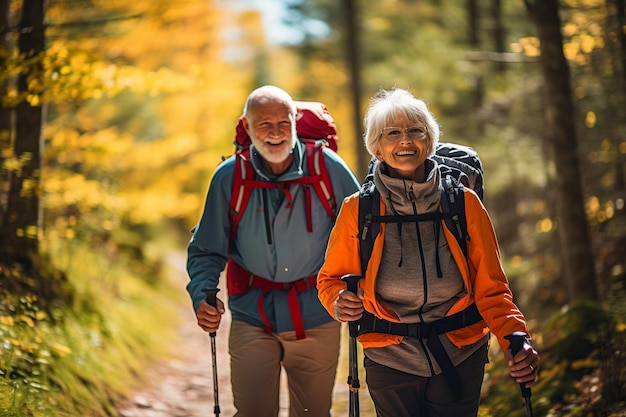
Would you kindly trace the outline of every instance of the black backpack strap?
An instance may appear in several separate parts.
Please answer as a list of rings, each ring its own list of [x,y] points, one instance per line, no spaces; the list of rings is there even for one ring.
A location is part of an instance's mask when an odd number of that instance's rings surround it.
[[[444,176],[441,181],[442,185],[441,190],[441,199],[440,203],[448,229],[454,234],[466,258],[468,254],[467,242],[471,239],[467,231],[467,222],[465,214],[465,206],[463,185],[458,182],[453,178],[449,176]]]
[[[379,194],[373,182],[368,175],[361,189],[359,196],[359,210],[358,219],[361,261],[361,272],[364,277],[373,249],[374,241],[380,229],[380,222],[398,222],[426,220],[431,218],[427,215],[406,216],[396,219],[397,216],[380,216],[380,199]],[[467,229],[463,185],[450,176],[445,176],[441,181],[441,203],[442,216],[445,220],[448,228],[453,233],[466,257],[468,253],[467,243],[470,239]]]
[[[380,230],[380,223],[372,220],[379,217],[380,207],[379,194],[373,182],[366,179],[359,194],[359,207],[358,220],[360,249],[361,271],[362,276],[365,277],[367,266],[373,250],[374,241]]]
[[[483,320],[475,302],[465,309],[449,316],[444,317],[432,323],[397,323],[377,318],[371,313],[364,311],[363,316],[360,320],[359,335],[373,332],[420,338],[428,338],[429,334],[433,331],[437,334],[442,334],[469,326]]]
[[[483,319],[475,303],[465,309],[450,316],[444,317],[432,323],[416,323],[412,324],[404,323],[394,323],[383,319],[379,319],[369,312],[365,311],[363,316],[359,321],[359,335],[372,332],[399,335],[407,337],[413,337],[427,340],[427,345],[440,366],[452,393],[459,399],[463,391],[463,386],[459,376],[445,349],[438,336],[438,335],[469,326],[482,320]]]

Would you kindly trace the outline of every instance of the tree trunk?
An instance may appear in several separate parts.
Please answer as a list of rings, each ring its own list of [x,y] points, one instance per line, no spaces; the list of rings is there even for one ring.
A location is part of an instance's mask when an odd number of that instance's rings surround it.
[[[468,35],[469,39],[469,44],[477,48],[480,44],[479,31],[479,13],[478,9],[477,0],[467,0],[466,6],[468,19],[468,25],[469,31]]]
[[[626,30],[624,29],[626,26],[626,0],[614,0],[614,8],[615,6],[618,22],[618,24],[616,32],[619,38],[619,49],[621,54],[620,59],[622,66],[622,80],[623,86],[626,86]]]
[[[556,170],[555,187],[558,222],[557,228],[562,254],[562,271],[570,302],[585,300],[597,300],[598,295],[588,224],[585,216],[577,138],[574,120],[575,113],[571,93],[569,70],[563,51],[563,45],[558,0],[525,0],[528,11],[537,29],[541,47],[540,64],[545,86],[546,120],[546,138],[550,146]]]
[[[617,33],[619,41],[619,49],[620,55],[615,64],[617,73],[621,75],[619,85],[620,92],[616,115],[623,121],[626,119],[626,115],[623,110],[626,103],[626,30],[622,29],[626,27],[626,0],[613,0],[612,2],[615,9],[617,22],[615,33]],[[623,190],[626,186],[626,159],[622,153],[622,156],[617,158],[615,170],[616,170],[616,190]],[[620,136],[618,131],[617,144],[620,140]]]
[[[505,52],[505,31],[504,26],[502,20],[502,11],[501,0],[492,0],[492,4],[491,11],[493,23],[493,32],[494,48],[496,52],[501,54]],[[505,64],[501,62],[497,62],[494,63],[496,72],[503,72],[506,68]]]
[[[11,176],[7,207],[3,223],[2,232],[3,249],[15,260],[23,262],[33,259],[38,254],[38,242],[41,224],[40,203],[41,156],[43,147],[42,128],[44,107],[39,103],[33,103],[23,100],[18,104],[16,111],[14,156],[23,162],[20,169]],[[45,0],[30,0],[24,4],[20,25],[19,52],[25,56],[34,57],[44,51],[44,28]],[[30,74],[24,73],[19,76],[18,86],[20,93],[27,91],[27,79]]]
[[[471,49],[475,52],[481,50],[479,30],[480,24],[480,14],[477,2],[477,0],[468,0],[466,4],[466,11],[467,15],[469,32],[468,35],[469,40],[468,43]],[[482,74],[474,74],[474,82],[472,94],[472,105],[474,109],[479,109],[482,107],[484,99],[484,91],[485,87]]]
[[[360,65],[359,32],[357,24],[358,20],[358,8],[355,0],[345,0],[345,5],[344,9],[346,28],[346,44],[349,74],[350,74],[352,99],[353,105],[353,120],[356,140],[355,143],[355,155],[357,155],[357,178],[364,178],[367,171],[370,158],[366,151],[361,138],[362,125],[361,110],[361,98]]]
[[[13,129],[11,121],[12,119],[12,110],[0,105],[0,184],[6,184],[9,177],[9,171],[4,168],[4,160],[10,155],[12,148]],[[0,50],[8,52],[5,54],[0,55],[0,68],[5,68],[5,61],[4,57],[9,55],[9,51],[13,48],[10,41],[11,16],[10,11],[10,0],[0,0],[0,35]],[[0,228],[2,228],[3,220],[6,209],[7,196],[5,187],[0,187]],[[6,95],[8,84],[0,84],[1,93],[2,97]]]

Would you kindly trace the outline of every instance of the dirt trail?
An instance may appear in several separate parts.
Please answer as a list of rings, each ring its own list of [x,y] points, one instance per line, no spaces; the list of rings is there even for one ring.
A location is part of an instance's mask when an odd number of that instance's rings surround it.
[[[121,405],[118,410],[121,417],[205,417],[214,415],[213,382],[211,353],[209,336],[198,328],[190,305],[186,304],[180,307],[181,322],[179,330],[180,337],[173,349],[176,354],[173,359],[154,364],[146,371],[148,377],[154,384],[139,391],[125,404]],[[230,320],[228,309],[223,318],[223,322],[216,335],[219,400],[221,417],[230,417],[235,414],[230,384],[230,375],[228,347],[228,331]],[[341,371],[347,366],[347,350],[342,346],[338,375],[334,391],[333,416],[347,415],[347,402],[348,396],[345,373]],[[188,279],[185,270],[185,257],[180,254],[172,254],[169,261],[172,268],[172,277],[177,286],[184,292],[184,287]],[[288,401],[284,375],[282,381],[279,417],[288,417]],[[361,389],[361,416],[375,415],[367,411],[369,407],[366,389]],[[220,296],[226,293],[222,290]]]
[[[137,392],[129,403],[122,406],[119,411],[121,417],[202,417],[214,415],[213,380],[210,337],[197,326],[190,303],[186,303],[179,308],[181,316],[178,339],[172,349],[175,354],[174,358],[154,365],[147,371],[149,380],[155,381],[154,385]],[[224,314],[223,323],[216,335],[217,361],[220,415],[226,417],[235,415],[230,386],[230,378],[229,357],[227,344],[230,315],[228,311]],[[188,279],[186,274],[184,254],[169,254],[169,263],[171,267],[172,279],[181,292],[185,292],[184,287]]]
[[[154,365],[149,371],[149,380],[156,381],[154,385],[136,393],[129,404],[122,407],[119,411],[121,417],[197,417],[214,415],[212,368],[209,336],[203,333],[195,324],[194,318],[189,307],[190,315],[181,311],[181,315],[185,316],[180,328],[180,340],[176,349],[177,357]],[[218,382],[221,416],[233,416],[235,412],[230,391],[230,377],[226,330],[218,333],[216,338],[219,382]]]

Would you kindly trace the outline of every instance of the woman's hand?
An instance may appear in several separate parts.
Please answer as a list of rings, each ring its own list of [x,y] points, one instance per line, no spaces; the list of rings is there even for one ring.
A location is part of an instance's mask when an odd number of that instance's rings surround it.
[[[519,352],[513,357],[510,348],[504,354],[510,369],[510,374],[518,383],[523,384],[526,388],[530,388],[534,383],[536,379],[540,360],[537,352],[529,342],[525,341],[522,346]]]
[[[223,302],[218,297],[216,300],[217,307],[213,307],[204,300],[200,303],[196,312],[197,322],[200,327],[206,332],[212,333],[217,331],[221,322],[221,318],[225,311]]]
[[[362,291],[360,288],[358,296],[352,292],[344,289],[339,294],[334,303],[335,319],[342,322],[349,321],[354,321],[361,318],[363,311]]]

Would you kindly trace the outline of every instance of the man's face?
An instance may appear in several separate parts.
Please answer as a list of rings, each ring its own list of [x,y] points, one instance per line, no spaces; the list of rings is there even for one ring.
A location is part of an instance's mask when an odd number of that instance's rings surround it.
[[[291,162],[292,150],[295,145],[297,138],[295,127],[295,119],[290,108],[286,103],[278,102],[269,102],[255,105],[249,112],[249,118],[244,119],[244,123],[253,144],[265,161],[271,165],[283,165],[288,163],[281,172],[288,167]],[[272,167],[272,171],[279,167]]]

